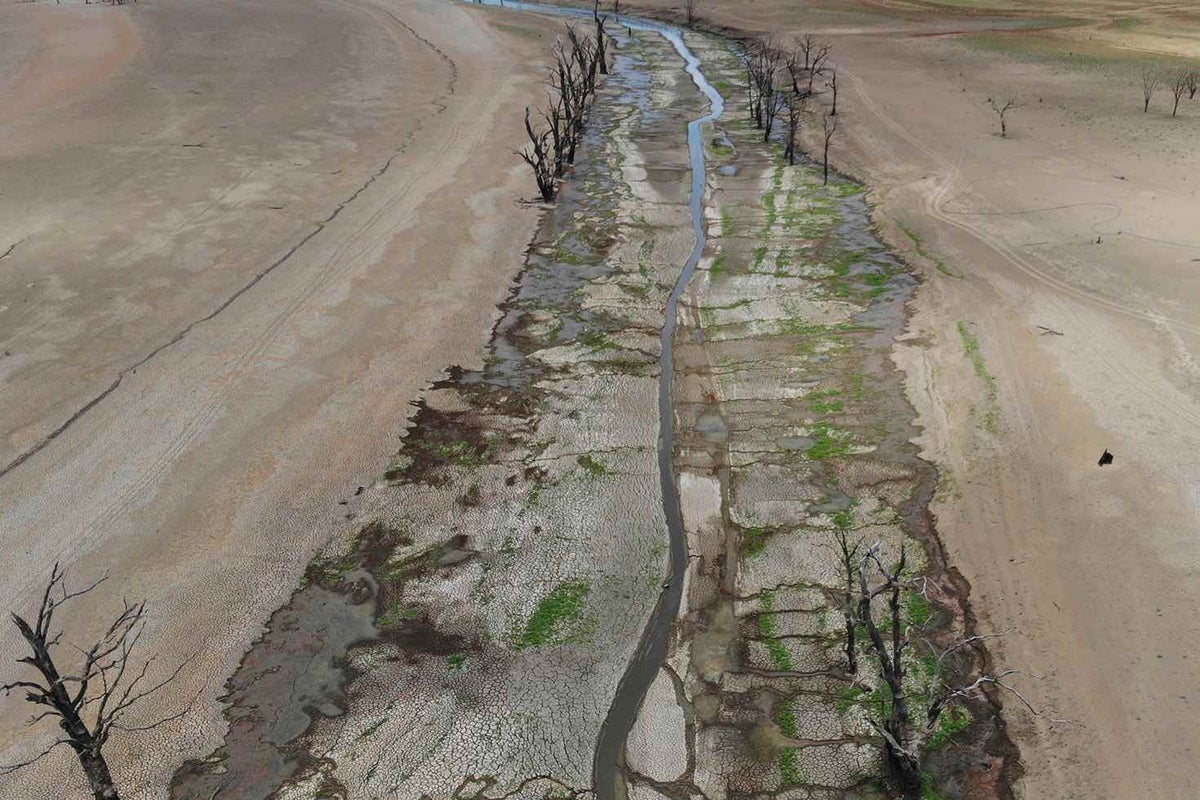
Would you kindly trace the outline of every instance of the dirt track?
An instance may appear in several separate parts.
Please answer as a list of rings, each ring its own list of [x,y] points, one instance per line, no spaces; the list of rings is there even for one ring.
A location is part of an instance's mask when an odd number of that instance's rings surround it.
[[[529,193],[527,174],[510,152],[520,144],[522,107],[535,92],[549,24],[527,19],[496,30],[466,5],[432,2],[180,3],[167,1],[119,8],[17,5],[3,9],[5,47],[0,72],[7,98],[0,151],[5,177],[0,213],[8,255],[0,263],[0,542],[10,555],[0,606],[26,611],[28,594],[61,558],[80,582],[107,573],[111,580],[71,617],[67,634],[95,630],[123,596],[147,598],[153,614],[146,641],[165,669],[190,658],[182,680],[151,714],[175,707],[199,690],[196,709],[185,722],[151,735],[114,741],[117,772],[130,797],[160,796],[175,764],[213,749],[225,725],[214,697],[270,613],[287,599],[315,547],[354,521],[353,492],[383,471],[417,391],[450,364],[474,365],[537,217],[518,202]],[[75,765],[58,758],[0,784],[4,796],[55,797],[78,788]],[[0,761],[15,761],[41,740],[24,739],[22,702],[3,700]],[[1,649],[13,653],[15,635],[4,628]]]

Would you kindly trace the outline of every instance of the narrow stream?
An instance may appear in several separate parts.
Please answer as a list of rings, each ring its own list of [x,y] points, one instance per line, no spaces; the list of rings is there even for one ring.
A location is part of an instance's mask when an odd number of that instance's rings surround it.
[[[703,74],[700,61],[687,46],[679,28],[640,18],[618,16],[614,23],[633,30],[656,32],[670,42],[683,61],[686,73],[709,102],[709,113],[689,122],[687,132],[691,175],[690,208],[695,244],[667,301],[661,335],[660,373],[658,402],[660,427],[657,449],[660,484],[669,536],[669,578],[647,623],[638,646],[620,682],[597,741],[593,766],[593,782],[597,800],[616,800],[616,780],[621,753],[647,691],[666,658],[667,647],[681,601],[688,556],[675,469],[674,358],[673,341],[677,325],[678,304],[697,267],[707,241],[704,217],[706,171],[703,126],[718,119],[724,111],[724,99]],[[587,10],[530,3],[483,0],[483,4],[572,18],[590,20],[593,14]]]
[[[621,22],[640,29],[656,31],[670,42],[684,61],[686,70],[698,88],[709,100],[709,113],[688,123],[688,144],[691,173],[690,211],[695,238],[694,247],[668,299],[660,341],[659,416],[658,466],[664,509],[670,540],[669,580],[650,617],[638,647],[619,685],[597,743],[593,768],[593,782],[598,800],[614,800],[616,796],[616,768],[624,745],[646,693],[666,658],[667,648],[680,605],[688,556],[675,468],[674,359],[673,342],[678,320],[678,304],[694,273],[707,242],[704,218],[705,156],[702,126],[719,118],[724,110],[724,99],[707,80],[700,68],[700,60],[686,47],[679,29],[621,18]]]

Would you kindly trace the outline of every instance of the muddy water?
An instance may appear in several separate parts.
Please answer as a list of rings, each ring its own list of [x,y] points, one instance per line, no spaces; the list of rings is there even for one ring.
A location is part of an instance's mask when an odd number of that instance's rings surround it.
[[[683,526],[675,465],[674,341],[680,300],[695,271],[707,241],[704,218],[705,152],[701,126],[720,117],[724,107],[724,100],[702,73],[699,59],[692,54],[676,29],[654,26],[657,31],[672,43],[696,86],[709,100],[710,112],[688,124],[688,149],[692,175],[690,205],[695,245],[668,300],[661,337],[659,404],[660,432],[658,447],[658,462],[664,509],[670,535],[670,576],[645,630],[641,643],[620,684],[597,744],[594,768],[595,791],[600,800],[615,798],[616,765],[645,695],[666,657],[668,644],[680,605],[688,559],[686,535]]]

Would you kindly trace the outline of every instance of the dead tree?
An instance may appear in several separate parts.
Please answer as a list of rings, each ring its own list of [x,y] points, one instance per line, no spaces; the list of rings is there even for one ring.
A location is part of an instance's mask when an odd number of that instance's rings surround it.
[[[903,623],[902,608],[903,575],[906,567],[906,548],[901,545],[899,561],[893,568],[884,567],[880,554],[880,545],[873,546],[861,557],[858,576],[859,580],[858,622],[866,627],[872,651],[879,662],[881,678],[889,689],[880,714],[882,721],[872,719],[871,723],[883,738],[887,762],[905,800],[919,800],[921,796],[921,762],[919,753],[911,745],[911,720],[904,679],[905,675],[904,652],[910,646]],[[885,640],[873,610],[873,602],[879,595],[886,598],[890,628],[890,642]],[[883,580],[872,586],[871,577],[876,571]]]
[[[573,25],[566,25],[567,44],[557,40],[554,46],[555,63],[550,72],[550,109],[542,114],[547,126],[545,131],[534,129],[530,109],[526,107],[525,126],[530,145],[517,153],[533,170],[540,194],[546,202],[554,198],[559,180],[568,166],[574,163],[577,146],[582,137],[588,106],[595,95],[597,76],[607,72],[606,34],[604,29],[607,17],[599,14],[599,6],[597,1],[593,8],[596,31],[594,40],[586,34],[580,35]]]
[[[527,106],[525,116],[525,127],[531,146],[516,152],[533,170],[540,195],[544,201],[548,202],[553,199],[556,189],[556,164],[559,160],[558,152],[552,153],[548,145],[551,135],[550,131],[536,131],[531,122],[529,109]]]
[[[696,17],[697,0],[685,0],[685,12],[687,25],[691,26],[695,23]]]
[[[803,55],[803,68],[806,72],[810,69],[811,57],[818,45],[812,34],[805,34],[801,39],[798,45],[800,51]]]
[[[608,75],[607,42],[607,35],[604,28],[607,18],[608,17],[599,15],[599,0],[594,0],[595,4],[594,9],[594,20],[596,29],[595,36],[596,57],[600,75]]]
[[[801,52],[798,47],[794,47],[783,56],[783,64],[788,74],[792,93],[798,95],[802,94],[800,86],[800,80],[804,73],[806,68],[802,65],[801,56]]]
[[[1177,116],[1178,106],[1183,95],[1188,89],[1188,75],[1184,72],[1176,74],[1171,85],[1171,90],[1174,100],[1172,113],[1172,117]]]
[[[831,90],[832,94],[831,116],[837,116],[837,101],[838,97],[837,74],[836,68],[831,70],[830,78],[826,81],[826,87]]]
[[[552,86],[561,102],[565,133],[562,139],[562,160],[567,166],[574,163],[577,144],[582,135],[587,105],[594,90],[596,67],[594,49],[589,40],[581,39],[572,26],[568,25],[567,32],[570,48],[565,48],[560,41],[555,44],[556,63],[553,75]]]
[[[580,80],[580,103],[585,106],[594,92],[598,70],[597,47],[591,39],[580,37],[573,25],[566,25],[568,39],[571,46],[571,58],[577,69],[577,74]]]
[[[764,110],[764,130],[763,139],[764,143],[768,142],[773,131],[775,122],[781,111],[787,106],[787,98],[781,93],[773,90],[769,99],[765,101]]]
[[[827,59],[831,50],[831,46],[827,45],[821,45],[812,56],[811,64],[808,70],[808,93],[811,95],[813,91],[813,87],[816,76],[823,73]]]
[[[829,169],[829,153],[831,141],[838,129],[838,119],[827,112],[822,115],[823,129],[823,183],[828,185]]]
[[[1161,80],[1160,72],[1154,68],[1146,68],[1141,73],[1141,83],[1144,101],[1143,108],[1143,112],[1147,113],[1154,93],[1160,84]]]
[[[55,612],[69,601],[88,594],[105,579],[73,592],[66,587],[64,571],[55,563],[33,624],[13,611],[11,618],[29,647],[31,654],[16,660],[35,670],[38,677],[10,682],[1,687],[5,695],[23,690],[27,702],[44,709],[30,720],[30,726],[44,719],[55,719],[62,734],[36,756],[17,764],[0,767],[0,774],[8,774],[36,762],[64,744],[76,753],[96,800],[118,800],[119,795],[102,750],[114,731],[134,732],[153,729],[186,713],[190,705],[177,713],[149,724],[130,725],[125,720],[133,708],[176,678],[186,660],[163,680],[151,683],[147,678],[154,656],[136,667],[131,658],[144,630],[144,602],[127,603],[99,639],[86,649],[76,648],[82,661],[75,667],[66,667],[55,652],[62,642],[62,631],[53,629]]]
[[[880,677],[887,687],[878,710],[879,719],[869,720],[881,737],[888,766],[904,800],[919,800],[922,796],[921,747],[938,728],[942,715],[953,705],[981,695],[993,688],[1005,690],[1014,696],[1034,715],[1042,715],[1008,679],[1021,671],[1009,669],[996,674],[979,674],[960,683],[952,675],[973,674],[973,664],[979,661],[964,658],[982,646],[983,641],[994,636],[974,635],[958,641],[923,663],[933,662],[924,682],[912,686],[920,693],[912,698],[924,704],[925,712],[920,723],[913,719],[908,689],[914,682],[906,682],[905,653],[912,648],[911,626],[905,621],[903,595],[916,587],[904,574],[907,565],[906,548],[902,543],[898,563],[889,567],[884,564],[879,543],[866,550],[859,560],[857,622],[866,629],[871,653],[879,663]],[[886,605],[884,626],[876,618],[875,603],[880,597]],[[926,651],[938,652],[927,644]]]
[[[1006,113],[1010,110],[1017,107],[1016,101],[1011,100],[1007,101],[1002,107],[993,99],[989,97],[988,102],[994,112],[998,115],[1002,138],[1006,138],[1007,134],[1006,121]]]
[[[785,144],[785,157],[790,165],[794,165],[796,158],[796,148],[800,133],[802,119],[805,112],[806,97],[790,92],[785,94],[785,121],[787,125],[787,136]]]
[[[548,127],[550,152],[553,163],[553,173],[555,178],[561,178],[565,170],[565,149],[564,139],[570,133],[565,130],[562,96],[552,97],[550,110],[542,113]]]
[[[1196,70],[1187,70],[1184,74],[1186,84],[1189,95],[1189,100],[1195,99],[1195,97],[1200,79],[1200,74],[1198,74]]]
[[[863,542],[857,538],[852,541],[848,531],[839,526],[834,532],[834,542],[838,552],[840,577],[843,581],[842,595],[839,599],[843,615],[845,629],[844,650],[847,661],[847,670],[850,675],[856,675],[858,670],[857,641],[858,612],[857,608],[859,593],[858,587],[860,566],[858,555]]]
[[[779,109],[776,85],[776,80],[783,54],[774,44],[771,39],[767,38],[754,44],[746,60],[748,95],[751,116],[758,128],[766,128],[764,141],[768,141],[774,119]]]

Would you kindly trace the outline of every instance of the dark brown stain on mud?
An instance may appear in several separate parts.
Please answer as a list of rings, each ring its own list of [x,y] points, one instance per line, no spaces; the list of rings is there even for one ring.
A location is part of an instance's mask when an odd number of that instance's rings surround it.
[[[346,660],[354,648],[389,640],[407,651],[446,655],[470,649],[460,638],[438,632],[426,615],[398,606],[405,581],[439,569],[451,569],[471,554],[466,536],[457,536],[384,570],[395,548],[412,544],[406,535],[377,522],[366,526],[357,537],[355,550],[339,561],[316,560],[307,568],[304,583],[285,606],[273,614],[262,637],[252,646],[226,685],[225,701],[229,726],[223,746],[207,758],[187,762],[174,774],[170,787],[171,799],[208,800],[225,797],[241,800],[267,800],[283,785],[307,772],[322,771],[302,741],[318,719],[340,716],[345,711],[346,687],[355,677]],[[328,797],[347,797],[331,778],[323,776]]]

